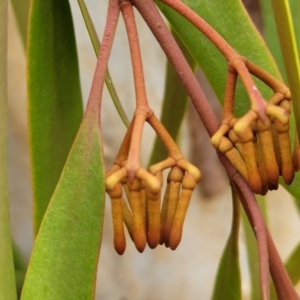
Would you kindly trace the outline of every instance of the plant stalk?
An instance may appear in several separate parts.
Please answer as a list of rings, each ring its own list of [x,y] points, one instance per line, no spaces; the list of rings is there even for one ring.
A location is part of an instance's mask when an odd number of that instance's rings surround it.
[[[119,16],[119,7],[118,0],[110,0],[109,3],[107,18],[106,24],[103,37],[101,50],[97,61],[96,68],[93,79],[90,93],[88,101],[85,115],[90,114],[97,114],[97,119],[100,127],[100,112],[104,82],[109,58],[114,38],[118,20]]]
[[[13,253],[10,228],[9,215],[8,189],[7,166],[7,96],[8,98],[7,89],[7,33],[8,11],[8,0],[0,0],[0,78],[0,296],[2,300],[12,300],[17,299],[16,285],[13,258]]]
[[[101,45],[98,36],[91,18],[86,6],[84,0],[78,0],[78,3],[80,7],[82,15],[86,25],[96,56],[98,56],[100,51]],[[115,88],[109,72],[108,67],[107,69],[105,79],[106,86],[118,113],[125,126],[128,128],[129,124],[129,120],[122,105]]]

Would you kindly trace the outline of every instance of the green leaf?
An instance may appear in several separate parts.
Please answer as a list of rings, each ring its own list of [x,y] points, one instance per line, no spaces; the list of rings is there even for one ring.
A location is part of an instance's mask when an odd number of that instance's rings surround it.
[[[26,48],[27,37],[28,25],[28,19],[30,3],[30,0],[10,0],[16,19],[18,27],[24,48],[25,50]]]
[[[94,299],[95,279],[102,232],[105,188],[104,187],[104,175],[102,154],[102,147],[100,137],[99,119],[86,116],[83,121],[71,150],[69,156],[42,223],[36,240],[23,287],[22,300],[39,300]]]
[[[188,97],[186,92],[182,84],[173,68],[171,64],[167,60],[166,67],[166,75],[164,96],[162,104],[161,121],[164,126],[174,140],[177,140],[181,124],[186,110]],[[156,137],[153,150],[151,156],[150,161],[150,165],[152,165],[167,158],[168,154],[161,140],[157,137]],[[174,31],[172,33],[180,48],[192,69],[196,68],[195,62],[191,56]]]
[[[233,211],[233,216],[231,232],[226,244],[224,251],[221,258],[215,284],[214,289],[212,300],[223,300],[227,299],[234,300],[240,300],[242,296],[241,293],[241,282],[239,260],[238,240],[239,234],[240,210],[240,205],[238,197],[236,193],[232,187]]]
[[[253,230],[245,213],[243,211],[242,218],[244,228],[245,238],[247,249],[247,253],[248,263],[250,271],[251,289],[251,299],[254,300],[260,299],[260,293],[259,270],[259,258],[257,245],[257,241],[254,234]],[[265,221],[266,219],[266,204],[265,197],[258,195],[256,195],[260,209]]]
[[[289,257],[286,263],[285,262],[285,267],[290,278],[294,286],[297,284],[300,278],[299,266],[300,256],[300,244],[298,244],[292,253]],[[274,285],[273,283],[271,286],[270,300],[276,300],[278,299]]]
[[[300,174],[298,171],[295,175],[293,182],[290,186],[286,185],[282,179],[281,177],[280,179],[280,184],[294,197],[300,211]]]
[[[295,118],[298,135],[300,137],[300,65],[296,39],[295,37],[292,19],[288,0],[283,0],[281,1],[271,0],[278,34],[285,67],[289,86],[291,92]]]
[[[274,62],[261,37],[258,33],[242,5],[241,1],[237,0],[210,0],[212,1],[201,0],[197,1],[189,0],[182,1],[186,4],[205,20],[237,51],[251,61],[264,69],[270,73],[276,78],[280,79],[280,75]],[[197,63],[202,69],[221,103],[223,102],[223,97],[227,72],[227,61],[210,41],[192,25],[177,13],[170,9],[165,5],[158,1],[157,4],[187,48]],[[244,113],[249,109],[248,97],[243,86],[238,81],[235,100],[235,107],[236,115],[239,116]],[[263,96],[268,99],[272,94],[269,88],[259,81],[256,81],[258,88]]]
[[[283,61],[282,54],[280,47],[279,39],[276,30],[276,25],[273,12],[272,11],[272,5],[270,0],[260,0],[262,16],[263,20],[263,28],[264,38],[270,50],[283,77],[286,83],[287,79]]]
[[[8,190],[7,171],[7,18],[8,0],[0,0],[0,298],[4,300],[12,300],[17,299],[16,287],[14,270],[12,245],[10,230],[9,215]]]
[[[22,288],[23,286],[25,275],[27,267],[20,251],[16,244],[13,242],[12,246],[13,248],[13,256],[15,273],[16,281],[16,285],[18,298],[20,297]]]
[[[272,8],[272,3],[268,0],[261,0],[262,9],[264,21],[264,32],[267,43],[274,57],[276,62],[279,67],[282,74],[286,75],[282,53],[278,36],[276,30],[276,25]],[[290,3],[292,17],[294,25],[295,33],[295,38],[299,37],[297,41],[299,47],[300,40],[300,32],[299,19],[300,13],[300,2],[297,0],[289,0],[289,5]],[[295,178],[291,186],[287,186],[282,179],[280,182],[286,189],[289,192],[296,198],[295,201],[300,211],[300,189],[299,191],[300,183],[300,178],[298,174],[295,174]],[[294,115],[291,116],[290,137],[293,145],[295,134],[295,122]],[[298,49],[299,54],[299,48]]]
[[[82,116],[82,106],[77,57],[72,19],[68,0],[54,1],[32,0],[30,14],[28,49],[28,82],[30,143],[32,164],[34,199],[34,230],[37,234],[42,219],[60,175],[81,120]]]
[[[272,4],[270,0],[260,0],[262,14],[264,26],[263,31],[265,40],[273,56],[280,71],[286,82],[287,82],[287,78],[283,60],[282,53],[280,46],[279,38],[277,32],[276,25],[272,8]],[[298,51],[298,55],[300,48],[300,4],[299,0],[288,0],[291,8],[291,13],[293,21],[295,32],[295,38],[297,39]]]
[[[295,285],[299,282],[300,278],[299,266],[300,258],[300,243],[298,243],[298,244],[287,260],[285,264],[286,269],[290,277],[293,284]]]
[[[253,300],[260,299],[260,293],[259,272],[259,258],[257,246],[257,242],[250,224],[245,213],[243,213],[243,224],[244,228],[247,251],[248,265],[250,270],[251,290],[251,299]]]

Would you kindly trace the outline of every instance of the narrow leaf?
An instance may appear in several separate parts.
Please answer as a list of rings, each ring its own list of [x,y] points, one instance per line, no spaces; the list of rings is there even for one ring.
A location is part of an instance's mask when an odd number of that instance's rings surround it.
[[[58,180],[82,118],[82,104],[73,24],[68,0],[54,1],[32,0],[30,17],[28,55],[28,83],[30,143],[32,164],[34,199],[34,230],[36,235],[48,204]]]
[[[256,300],[260,298],[260,294],[259,271],[259,261],[258,252],[255,235],[254,236],[253,230],[245,213],[243,211],[243,215],[242,219],[244,228],[245,238],[247,249],[247,255],[250,274],[251,288],[251,299]],[[266,220],[266,206],[265,197],[258,195],[256,195],[260,209],[265,220]]]
[[[297,0],[289,0],[291,12],[293,24],[294,26],[295,39],[296,39],[298,54],[298,58],[300,55],[300,2]]]
[[[270,0],[260,0],[261,9],[263,21],[263,30],[264,38],[269,48],[284,79],[287,83],[287,79],[285,70],[278,36],[276,32],[276,25],[273,12],[272,9],[272,5]]]
[[[105,181],[100,130],[100,118],[102,94],[105,74],[119,15],[119,5],[117,0],[110,0],[103,40],[103,46],[98,58],[86,111],[84,117],[49,205],[37,236],[26,276],[21,299],[26,300],[54,299],[58,300],[73,299],[94,299],[95,291],[96,274],[102,234],[105,191]]]
[[[272,3],[268,0],[261,0],[262,10],[264,21],[264,35],[267,43],[274,57],[276,62],[279,67],[280,71],[286,79],[286,75],[282,53],[278,36],[276,33],[276,25],[272,8]],[[299,46],[300,40],[300,28],[299,24],[300,8],[300,2],[297,0],[288,0],[291,8],[291,13],[293,20],[295,32],[295,38],[299,37],[298,38],[297,43]],[[291,186],[286,185],[282,179],[281,184],[296,198],[295,201],[300,211],[300,194],[299,190],[300,184],[300,177],[296,174],[295,178]],[[295,122],[294,115],[292,115],[291,118],[290,136],[292,143],[294,142],[295,132]],[[299,54],[299,47],[298,52]]]
[[[84,1],[85,0],[78,0],[78,3],[80,7],[88,32],[90,36],[96,56],[98,55],[101,47],[101,45],[95,28],[89,13]],[[122,105],[115,88],[109,72],[108,67],[107,69],[105,79],[106,86],[110,94],[111,98],[120,117],[126,127],[130,126],[129,125],[129,120]]]
[[[58,185],[55,191],[44,218],[37,236],[25,281],[21,300],[27,300],[54,299],[58,300],[73,299],[94,299],[94,287],[102,230],[104,202],[104,174],[101,147],[99,123],[90,118],[85,118],[81,126],[63,171]]]
[[[300,257],[300,244],[298,244],[292,253],[289,257],[285,265],[286,270],[294,286],[296,286],[296,285],[300,279],[299,265]],[[271,286],[271,295],[270,299],[273,300],[274,300],[278,299],[276,293],[276,291],[273,283]]]
[[[165,88],[163,100],[162,105],[162,109],[161,116],[160,120],[174,140],[177,140],[179,133],[180,128],[186,110],[188,97],[186,91],[169,61],[167,61],[166,66],[166,71]],[[154,147],[151,156],[150,161],[150,165],[151,165],[160,161],[168,157],[167,152],[161,140],[156,136]],[[174,31],[173,30],[173,34],[181,50],[185,56],[188,62],[192,69],[196,68],[195,62],[183,44]]]
[[[28,22],[29,10],[30,4],[30,0],[10,0],[16,19],[22,42],[25,50],[26,46],[27,40]]]
[[[296,39],[295,37],[292,19],[288,0],[283,0],[281,1],[271,0],[278,34],[285,67],[287,75],[288,82],[291,92],[294,111],[298,136],[300,136],[300,65]]]
[[[224,251],[221,258],[217,275],[212,300],[222,300],[226,299],[235,300],[241,300],[241,282],[239,260],[238,240],[239,234],[240,210],[240,205],[238,197],[234,189],[232,187],[233,216],[231,232],[226,244]]]
[[[272,74],[276,78],[280,79],[280,75],[274,62],[261,37],[253,25],[240,0],[214,0],[208,1],[202,0],[196,1],[188,0],[184,0],[185,3],[206,21],[237,51],[248,59]],[[225,83],[227,72],[227,61],[211,42],[207,38],[185,19],[162,3],[157,0],[157,4],[169,21],[174,29],[206,76],[221,103],[223,102]],[[235,105],[236,115],[238,116],[246,112],[249,108],[248,97],[242,84],[238,81],[235,100]],[[257,85],[262,95],[267,99],[272,95],[271,90],[259,81],[257,81]]]
[[[298,244],[293,251],[287,260],[285,264],[285,266],[293,284],[295,285],[299,282],[300,278],[299,266],[300,258],[300,243],[298,243]]]
[[[20,251],[16,244],[13,242],[12,246],[13,248],[13,256],[15,273],[16,281],[16,285],[18,298],[20,297],[22,288],[23,286],[26,270],[27,267]]]
[[[8,0],[0,0],[0,298],[4,300],[12,300],[17,299],[15,277],[14,270],[12,246],[10,230],[9,215],[8,190],[7,171],[7,14]]]
[[[281,178],[280,180],[280,184],[294,197],[298,207],[298,208],[300,212],[300,172],[296,172],[298,173],[295,173],[295,177],[292,184],[288,186],[288,184],[287,186]]]

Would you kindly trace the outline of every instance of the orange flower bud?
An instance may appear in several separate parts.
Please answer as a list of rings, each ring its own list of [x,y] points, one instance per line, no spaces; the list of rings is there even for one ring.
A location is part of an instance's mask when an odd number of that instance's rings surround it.
[[[134,241],[133,236],[133,228],[132,215],[126,203],[123,198],[122,205],[122,210],[123,220],[127,228],[127,229],[132,241]]]
[[[244,132],[243,140],[241,140],[241,150],[240,152],[245,162],[247,170],[248,178],[248,183],[252,190],[254,192],[259,194],[260,193],[262,188],[262,184],[261,179],[256,160],[256,153],[253,141],[253,135],[252,131],[249,127],[248,130]]]
[[[289,133],[289,123],[285,125],[284,125],[279,121],[275,119],[274,122],[275,128],[277,132],[279,149],[280,153],[281,161],[281,174],[286,184],[290,185],[294,178],[294,169],[291,151]]]
[[[129,191],[130,197],[130,206],[132,211],[133,233],[133,239],[136,247],[139,252],[143,252],[145,248],[146,244],[145,223],[143,215],[144,215],[143,210],[143,208],[141,198],[141,181],[137,179],[134,179],[132,183],[129,182],[127,183]]]
[[[158,244],[160,240],[160,214],[161,196],[161,192],[157,193],[154,193],[146,187],[146,219],[147,241],[150,248],[155,248]],[[161,172],[160,172],[155,175],[162,181],[162,176]]]
[[[122,187],[121,183],[119,183],[115,185],[115,187],[111,190],[107,191],[111,199],[113,225],[114,237],[114,246],[117,253],[121,255],[124,253],[126,247],[126,243],[123,224],[122,205],[123,200],[122,197]]]
[[[193,177],[188,173],[186,173],[183,179],[182,184],[182,189],[180,197],[178,201],[175,214],[173,220],[169,237],[169,245],[172,250],[175,250],[179,244],[181,240],[184,221],[191,197],[193,191],[196,185],[196,183]]]
[[[160,243],[165,243],[166,247],[169,247],[169,237],[172,224],[176,210],[179,197],[180,193],[181,184],[184,176],[184,171],[175,165],[170,171],[168,177],[168,183],[163,202],[161,216],[161,239]]]
[[[278,187],[279,171],[278,163],[276,159],[276,155],[275,152],[273,139],[271,129],[271,122],[269,118],[268,118],[264,124],[259,120],[256,121],[256,129],[258,133],[258,138],[260,142],[260,146],[262,151],[263,157],[263,159],[265,166],[268,178],[269,184],[272,188]]]
[[[254,141],[256,156],[256,160],[258,167],[259,172],[260,174],[261,182],[262,186],[260,194],[263,195],[265,195],[266,194],[268,190],[269,182],[266,166],[263,153],[261,140],[260,139],[258,136],[255,143]]]

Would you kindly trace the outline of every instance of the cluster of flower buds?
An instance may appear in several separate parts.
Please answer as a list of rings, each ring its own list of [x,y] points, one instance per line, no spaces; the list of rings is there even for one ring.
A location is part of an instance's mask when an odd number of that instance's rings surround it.
[[[124,224],[126,225],[128,232],[138,251],[143,252],[147,243],[152,250],[159,244],[165,244],[165,246],[175,250],[179,244],[181,239],[184,220],[188,208],[192,193],[201,176],[200,171],[184,159],[177,162],[169,158],[168,160],[150,167],[148,175],[155,177],[159,183],[159,188],[148,181],[144,181],[138,178],[131,181],[126,177],[115,184],[113,177],[116,172],[120,170],[120,166],[116,164],[107,172],[106,185],[106,190],[111,200],[114,235],[114,245],[117,253],[123,254],[126,247],[126,242],[124,228]],[[161,190],[163,182],[163,177],[161,167],[164,167],[165,162],[172,164],[167,181],[167,186],[164,196],[163,201],[161,201]]]
[[[295,169],[293,159],[290,143],[289,128],[291,109],[291,100],[289,90],[284,95],[280,93],[274,95],[265,107],[263,120],[256,115],[258,114],[251,110],[244,116],[239,119],[232,117],[223,120],[219,129],[211,139],[212,145],[227,157],[246,180],[253,192],[264,195],[269,190],[273,190],[278,188],[278,184],[279,176],[282,176],[285,183],[289,185],[293,181]]]
[[[165,244],[165,246],[175,250],[179,244],[181,239],[184,220],[194,188],[201,178],[201,172],[194,166],[185,160],[176,146],[176,155],[169,157],[165,160],[149,167],[148,171],[142,168],[139,168],[134,178],[130,178],[126,169],[128,154],[128,150],[126,145],[131,140],[127,137],[131,135],[129,127],[127,136],[124,140],[114,164],[111,169],[106,172],[106,190],[111,200],[114,237],[114,246],[117,253],[123,254],[126,247],[126,241],[124,229],[125,224],[129,234],[138,251],[143,252],[147,243],[152,250],[159,244]],[[170,169],[167,181],[167,185],[163,199],[161,198],[163,183],[163,170]]]

